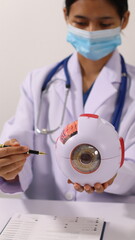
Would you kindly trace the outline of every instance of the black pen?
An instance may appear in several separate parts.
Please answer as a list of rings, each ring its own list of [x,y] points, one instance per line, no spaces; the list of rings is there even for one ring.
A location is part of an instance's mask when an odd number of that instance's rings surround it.
[[[31,150],[31,149],[27,152],[25,153],[30,154],[42,155],[46,155],[48,153],[42,152],[40,152],[36,150]],[[0,144],[0,148],[7,147],[11,147],[11,145]]]

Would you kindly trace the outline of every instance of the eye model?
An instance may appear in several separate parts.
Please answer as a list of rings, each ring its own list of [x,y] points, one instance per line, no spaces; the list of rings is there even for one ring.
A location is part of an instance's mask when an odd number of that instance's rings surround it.
[[[81,144],[77,146],[76,146],[71,153],[70,158],[71,163],[74,169],[81,173],[82,173],[86,174],[91,173],[97,170],[100,165],[101,161],[101,157],[99,152],[94,146],[87,144]]]

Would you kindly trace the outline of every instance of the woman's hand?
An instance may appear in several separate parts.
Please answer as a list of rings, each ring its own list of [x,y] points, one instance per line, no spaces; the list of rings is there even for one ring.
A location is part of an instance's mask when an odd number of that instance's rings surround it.
[[[83,186],[79,185],[81,184],[75,183],[74,183],[70,180],[68,180],[69,185],[70,184],[73,184],[75,190],[79,192],[87,191],[85,192],[89,193],[93,193],[95,191],[98,193],[103,193],[106,188],[112,184],[116,176],[116,175],[108,181],[102,184],[98,183],[95,184],[94,187],[91,187],[91,186],[87,184]]]
[[[18,174],[22,169],[26,160],[26,159],[29,155],[25,153],[28,152],[29,148],[25,146],[20,146],[19,142],[15,139],[13,139],[4,143],[5,145],[9,145],[12,147],[6,147],[0,148],[0,177],[4,178],[6,180],[12,180],[16,178]]]

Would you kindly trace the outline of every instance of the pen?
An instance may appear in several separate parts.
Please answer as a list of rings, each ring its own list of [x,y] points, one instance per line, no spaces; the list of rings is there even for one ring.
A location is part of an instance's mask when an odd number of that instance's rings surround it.
[[[40,152],[36,150],[31,150],[31,149],[27,152],[25,153],[30,154],[42,155],[46,155],[47,153],[44,152]],[[0,148],[7,147],[11,147],[11,145],[8,145],[0,144]]]

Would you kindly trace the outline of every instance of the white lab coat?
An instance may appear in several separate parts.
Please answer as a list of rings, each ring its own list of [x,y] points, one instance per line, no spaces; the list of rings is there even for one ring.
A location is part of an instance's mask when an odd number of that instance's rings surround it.
[[[45,156],[39,156],[31,155],[27,160],[23,169],[19,175],[20,183],[10,183],[0,179],[0,187],[2,191],[12,193],[18,191],[24,191],[29,198],[64,200],[75,200],[90,201],[96,193],[92,194],[92,195],[85,192],[81,193],[75,191],[72,185],[67,184],[67,179],[60,170],[57,164],[55,154],[55,145],[54,143],[64,127],[69,123],[76,120],[81,113],[91,113],[100,115],[103,118],[109,121],[114,110],[117,92],[121,79],[121,71],[120,56],[116,50],[108,63],[104,67],[96,80],[84,107],[83,108],[82,89],[82,83],[81,72],[76,53],[70,58],[68,65],[69,72],[71,79],[71,89],[68,97],[63,126],[58,131],[51,135],[41,135],[35,133],[35,126],[41,98],[41,87],[47,74],[53,66],[51,66],[36,70],[28,75],[22,86],[21,93],[21,97],[15,117],[11,119],[5,124],[0,141],[3,142],[8,139],[15,138],[23,145],[28,145],[31,149],[35,149],[49,153]],[[124,195],[135,194],[135,68],[131,66],[127,65],[127,70],[129,75],[126,102],[124,106],[119,132],[119,136],[124,138],[125,144],[125,161],[123,167],[119,170],[118,175],[112,185],[106,189],[106,192],[116,194]],[[46,127],[52,129],[58,126],[61,119],[65,94],[65,75],[62,68],[53,78],[52,81],[55,80],[53,84],[51,84],[47,94],[43,94],[42,101],[40,123],[40,128],[44,128]]]

